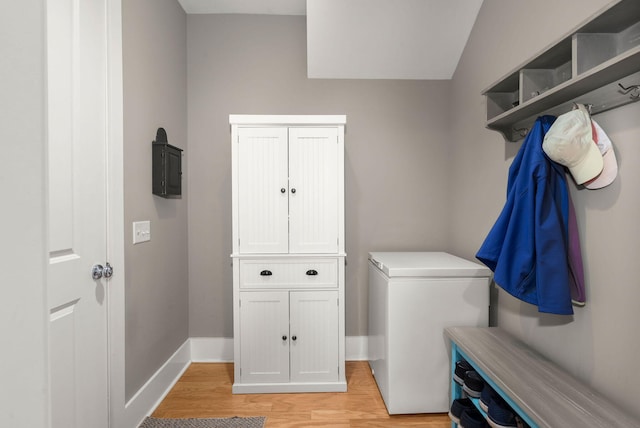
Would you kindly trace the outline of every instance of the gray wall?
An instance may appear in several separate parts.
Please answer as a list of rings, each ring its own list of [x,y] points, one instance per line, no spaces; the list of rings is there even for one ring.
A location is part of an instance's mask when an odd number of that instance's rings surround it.
[[[0,287],[0,301],[4,303],[0,316],[0,336],[3,342],[0,357],[0,427],[45,427],[49,418],[48,375],[48,312],[46,304],[47,241],[46,234],[46,154],[46,71],[45,2],[41,0],[30,0],[18,2],[0,2],[0,68],[2,75],[0,82],[0,135],[4,160],[0,173],[0,185],[3,189],[0,216],[2,227],[2,239],[0,245],[2,280]]]
[[[176,0],[139,0],[123,2],[124,154],[125,261],[126,301],[125,327],[126,399],[130,398],[188,338],[188,316],[187,175],[183,175],[183,196],[177,199],[164,199],[151,194],[151,143],[155,138],[157,127],[163,127],[167,132],[170,143],[188,152],[187,139],[186,68],[186,15]],[[132,221],[151,220],[151,242],[132,245]],[[190,168],[183,155],[183,172]]]
[[[189,187],[189,292],[190,336],[195,337],[232,337],[231,200],[231,172],[229,114],[346,114],[346,244],[347,256],[346,285],[346,334],[354,336],[367,335],[367,252],[386,250],[437,250],[447,245],[445,224],[448,218],[444,202],[448,197],[445,160],[450,126],[448,101],[450,90],[449,81],[310,80],[306,78],[306,25],[304,17],[235,15],[188,15],[188,22]]]
[[[640,298],[639,276],[640,232],[637,218],[640,207],[640,170],[635,166],[640,164],[640,102],[595,116],[613,141],[620,167],[618,179],[610,186],[600,190],[579,189],[569,180],[580,229],[587,285],[587,306],[576,309],[573,317],[546,315],[500,291],[494,293],[492,314],[496,323],[524,340],[571,372],[613,399],[640,418],[635,386],[640,383],[640,372],[634,369],[640,346],[637,329],[640,324],[640,311],[636,308]],[[448,179],[452,183],[450,205],[447,211],[452,221],[449,243],[452,251],[469,258],[473,257],[504,204],[508,168],[521,145],[505,142],[499,133],[485,129],[485,101],[480,92],[508,72],[568,32],[581,22],[608,4],[608,0],[525,1],[485,0],[453,80],[452,97],[452,136],[448,145],[451,161]]]

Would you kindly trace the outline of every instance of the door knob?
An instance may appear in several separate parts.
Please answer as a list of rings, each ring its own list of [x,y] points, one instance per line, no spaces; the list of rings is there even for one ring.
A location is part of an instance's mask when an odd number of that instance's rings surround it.
[[[283,341],[286,341],[287,340],[287,336],[285,335],[283,335],[282,338]]]
[[[92,268],[91,272],[92,274],[92,278],[95,280],[97,280],[103,277],[103,274],[104,270],[103,266],[99,264],[95,264]]]
[[[298,340],[297,339],[297,335],[296,337],[295,335],[290,338],[294,341]]]
[[[292,188],[291,191],[291,193],[295,194],[296,193],[296,189],[294,188]]]
[[[103,276],[108,279],[109,278],[111,278],[113,274],[113,267],[109,264],[111,263],[107,262],[103,270]]]
[[[113,274],[113,268],[108,261],[104,267],[100,264],[96,264],[93,266],[91,271],[92,277],[95,280],[101,279],[103,277],[107,279],[111,278]]]

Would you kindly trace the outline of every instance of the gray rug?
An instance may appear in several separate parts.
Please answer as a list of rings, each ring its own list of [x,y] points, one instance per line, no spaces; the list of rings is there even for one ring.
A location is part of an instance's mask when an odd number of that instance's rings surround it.
[[[138,428],[263,428],[267,417],[242,417],[220,418],[198,419],[191,418],[185,419],[179,419],[157,418],[147,417]]]

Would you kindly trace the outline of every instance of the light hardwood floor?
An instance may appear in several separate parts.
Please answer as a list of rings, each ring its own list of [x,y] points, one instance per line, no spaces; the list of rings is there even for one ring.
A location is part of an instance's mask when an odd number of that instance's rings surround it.
[[[452,425],[446,414],[400,415],[388,416],[382,398],[366,361],[351,361],[346,363],[346,374],[348,385],[348,393],[251,394],[232,394],[233,363],[193,363],[151,416],[159,418],[209,418],[239,416],[267,416],[266,428],[319,427],[349,428],[380,427],[415,427],[448,428]]]

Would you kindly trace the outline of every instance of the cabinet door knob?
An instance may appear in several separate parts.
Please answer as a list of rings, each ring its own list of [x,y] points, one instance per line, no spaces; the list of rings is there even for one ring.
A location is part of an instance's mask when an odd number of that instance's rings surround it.
[[[286,193],[286,189],[285,188],[281,188],[280,192],[281,190],[281,193]]]
[[[295,335],[290,338],[294,341],[298,340],[297,339],[297,335],[296,337]]]
[[[271,276],[272,274],[273,273],[269,270],[264,270],[260,272],[260,275],[263,276]]]
[[[319,275],[318,274],[318,272],[316,270],[312,269],[307,271],[306,270],[306,275],[313,276]]]
[[[283,335],[282,338],[283,341],[286,341],[287,340],[287,336],[285,335]]]
[[[292,188],[291,191],[291,193],[295,194],[296,193],[296,189],[294,188]]]

